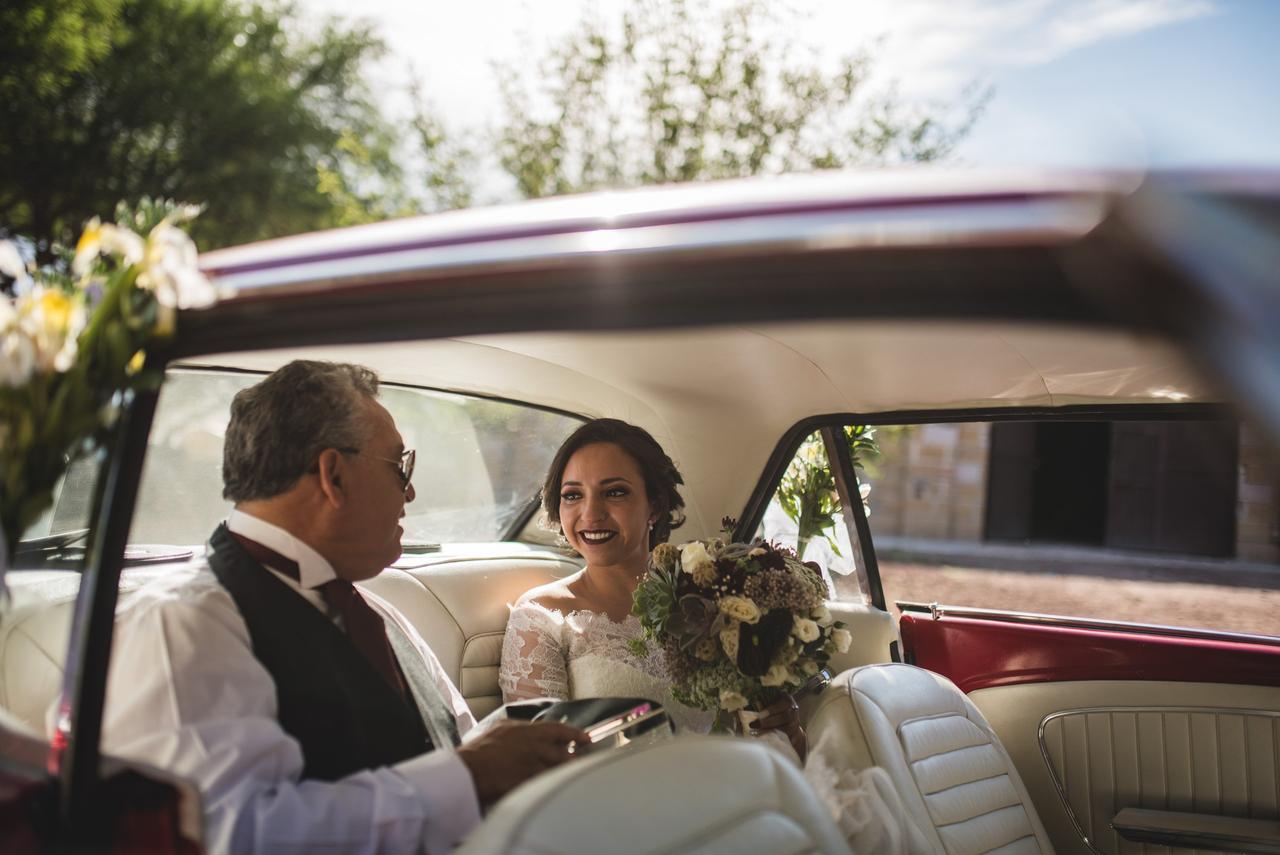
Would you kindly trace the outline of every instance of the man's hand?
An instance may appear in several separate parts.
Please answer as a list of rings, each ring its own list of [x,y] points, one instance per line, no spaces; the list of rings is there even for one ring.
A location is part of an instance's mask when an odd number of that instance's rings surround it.
[[[793,696],[787,694],[768,706],[762,713],[761,717],[751,723],[751,732],[757,734],[772,730],[778,730],[785,734],[799,758],[803,761],[807,753],[807,737],[800,723],[798,704]]]
[[[508,720],[497,724],[489,731],[458,748],[457,752],[471,773],[479,801],[483,807],[489,805],[526,780],[571,758],[568,745],[573,741],[586,742],[590,739],[585,732],[565,724],[553,722],[527,722]]]

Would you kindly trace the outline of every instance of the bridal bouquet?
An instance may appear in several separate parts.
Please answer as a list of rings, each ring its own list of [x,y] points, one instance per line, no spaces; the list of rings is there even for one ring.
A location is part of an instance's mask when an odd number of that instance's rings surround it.
[[[827,585],[815,568],[800,561],[792,551],[769,542],[734,543],[714,538],[679,545],[661,544],[651,554],[648,571],[635,591],[633,611],[644,627],[644,636],[632,642],[638,655],[644,654],[650,641],[661,646],[674,680],[673,695],[679,701],[694,708],[723,711],[760,710],[802,685],[822,669],[832,654],[848,650],[851,634],[826,609]],[[731,531],[731,520],[726,520],[726,532]]]
[[[148,350],[174,335],[176,310],[209,305],[217,293],[197,268],[195,246],[177,224],[195,215],[197,208],[146,200],[137,212],[117,211],[122,224],[104,224],[95,219],[86,226],[68,273],[51,268],[32,269],[13,242],[0,241],[0,529],[0,571],[22,532],[52,504],[55,484],[78,453],[83,453],[113,422],[123,393],[158,383],[161,375],[147,361]],[[145,237],[130,229],[147,227]]]

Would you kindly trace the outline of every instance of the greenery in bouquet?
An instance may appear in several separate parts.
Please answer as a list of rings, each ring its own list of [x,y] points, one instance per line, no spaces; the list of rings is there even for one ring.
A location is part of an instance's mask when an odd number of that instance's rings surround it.
[[[0,241],[0,521],[4,533],[0,547],[11,555],[22,533],[51,506],[56,485],[74,458],[90,450],[113,424],[124,393],[157,384],[161,375],[147,364],[147,350],[173,337],[177,310],[208,305],[217,296],[197,267],[195,246],[178,225],[196,215],[199,209],[170,202],[145,200],[135,208],[118,207],[116,225],[90,220],[73,254],[59,267],[32,269],[14,242]]]
[[[802,556],[812,537],[825,537],[835,555],[841,555],[837,542],[832,532],[839,518],[840,504],[834,478],[821,434],[813,433],[802,443],[779,483],[777,498],[784,512],[797,526],[797,551]],[[846,425],[842,430],[855,468],[862,469],[869,458],[874,459],[879,452],[875,438],[876,427],[868,425]],[[866,514],[870,514],[869,496],[871,484],[864,481],[859,488]]]
[[[644,637],[633,641],[638,656],[647,652],[649,642],[660,646],[674,680],[673,697],[690,707],[731,713],[743,709],[760,710],[802,685],[823,668],[833,653],[847,651],[852,636],[825,606],[827,587],[817,568],[803,562],[790,550],[769,542],[736,543],[716,538],[675,545],[661,544],[652,551],[647,572],[635,591],[633,611],[644,628]],[[732,531],[732,520],[725,520],[725,531]]]

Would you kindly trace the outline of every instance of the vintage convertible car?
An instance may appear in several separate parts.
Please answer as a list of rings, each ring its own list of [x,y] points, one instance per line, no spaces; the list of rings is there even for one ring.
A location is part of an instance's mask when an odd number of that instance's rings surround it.
[[[1140,623],[982,608],[982,603],[902,603],[896,626],[874,548],[881,512],[933,514],[925,493],[941,485],[953,494],[942,534],[992,540],[1071,539],[1071,511],[1094,518],[1098,544],[1260,557],[1274,544],[1274,512],[1259,536],[1239,514],[1246,450],[1280,437],[1279,186],[1274,176],[993,174],[922,171],[812,177],[575,197],[351,228],[208,253],[202,263],[227,296],[213,308],[183,313],[161,391],[129,400],[113,448],[72,468],[52,512],[7,573],[11,598],[0,624],[0,704],[6,717],[0,838],[16,847],[48,835],[68,846],[199,845],[198,810],[190,790],[158,788],[102,759],[99,744],[114,606],[138,582],[192,558],[226,508],[219,495],[220,442],[232,393],[296,356],[363,362],[382,374],[385,400],[419,459],[403,557],[368,586],[397,604],[422,631],[478,714],[499,704],[496,675],[507,606],[524,590],[579,567],[536,522],[536,491],[554,448],[582,417],[617,416],[648,428],[683,469],[689,520],[677,537],[711,536],[730,515],[740,536],[795,537],[779,510],[778,485],[800,448],[818,450],[835,494],[830,541],[850,548],[820,551],[832,579],[832,607],[853,629],[856,644],[832,666],[843,674],[805,710],[812,731],[841,733],[851,765],[883,765],[903,800],[919,851],[1129,853],[1146,844],[1280,853],[1280,637],[1165,625],[1159,612]],[[712,839],[719,805],[663,823],[605,803],[556,843],[557,794],[610,769],[585,760],[511,795],[470,848],[519,848],[519,834],[552,834],[545,851],[673,851]],[[744,790],[791,818],[812,851],[839,851],[799,781],[787,799]],[[853,458],[845,427],[878,425],[914,470]],[[1110,474],[1104,515],[1074,494],[1054,504],[1042,494],[1086,478],[1099,459]],[[981,458],[933,460],[929,437],[977,424]],[[1055,445],[1029,425],[1104,426],[1104,446]],[[626,770],[633,787],[680,790],[657,758]],[[1075,454],[1057,481],[1033,480],[1025,442],[1039,455]],[[706,761],[737,770],[753,758],[715,744]],[[859,486],[871,481],[874,515],[867,519]],[[769,852],[779,839],[764,835],[747,847]],[[1227,471],[1216,499],[1203,486]]]

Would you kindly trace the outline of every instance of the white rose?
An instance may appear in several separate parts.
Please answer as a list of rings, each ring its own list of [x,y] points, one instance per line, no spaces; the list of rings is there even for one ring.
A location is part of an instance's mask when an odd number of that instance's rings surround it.
[[[729,595],[718,599],[718,607],[721,612],[736,620],[750,624],[755,624],[761,619],[761,611],[756,604],[748,598],[734,595]]]
[[[806,659],[800,666],[802,673],[806,676],[813,676],[817,674],[820,669],[818,663],[812,660]]]
[[[832,625],[834,619],[829,610],[826,606],[820,606],[811,612],[811,617],[819,626],[824,628]]]
[[[719,698],[719,703],[721,708],[731,712],[743,709],[747,706],[747,700],[740,692],[729,690],[721,690]]]
[[[796,618],[793,623],[791,634],[804,643],[808,643],[816,640],[820,634],[819,626],[815,621],[805,618]]]
[[[739,646],[739,623],[735,621],[719,633],[720,641],[726,655],[730,661],[736,663]]]
[[[851,633],[845,629],[835,629],[832,634],[832,639],[839,653],[846,653],[851,645],[852,639]]]
[[[774,664],[760,679],[761,685],[770,687],[781,686],[788,682],[791,678],[790,672],[788,671],[787,667],[781,664]]]
[[[714,562],[703,543],[698,540],[682,545],[680,556],[683,571],[693,576],[695,582],[700,585],[709,585],[715,579],[715,567]]]
[[[767,554],[767,550],[762,547],[755,547],[749,551],[748,556],[751,557],[759,557],[763,555]]]

